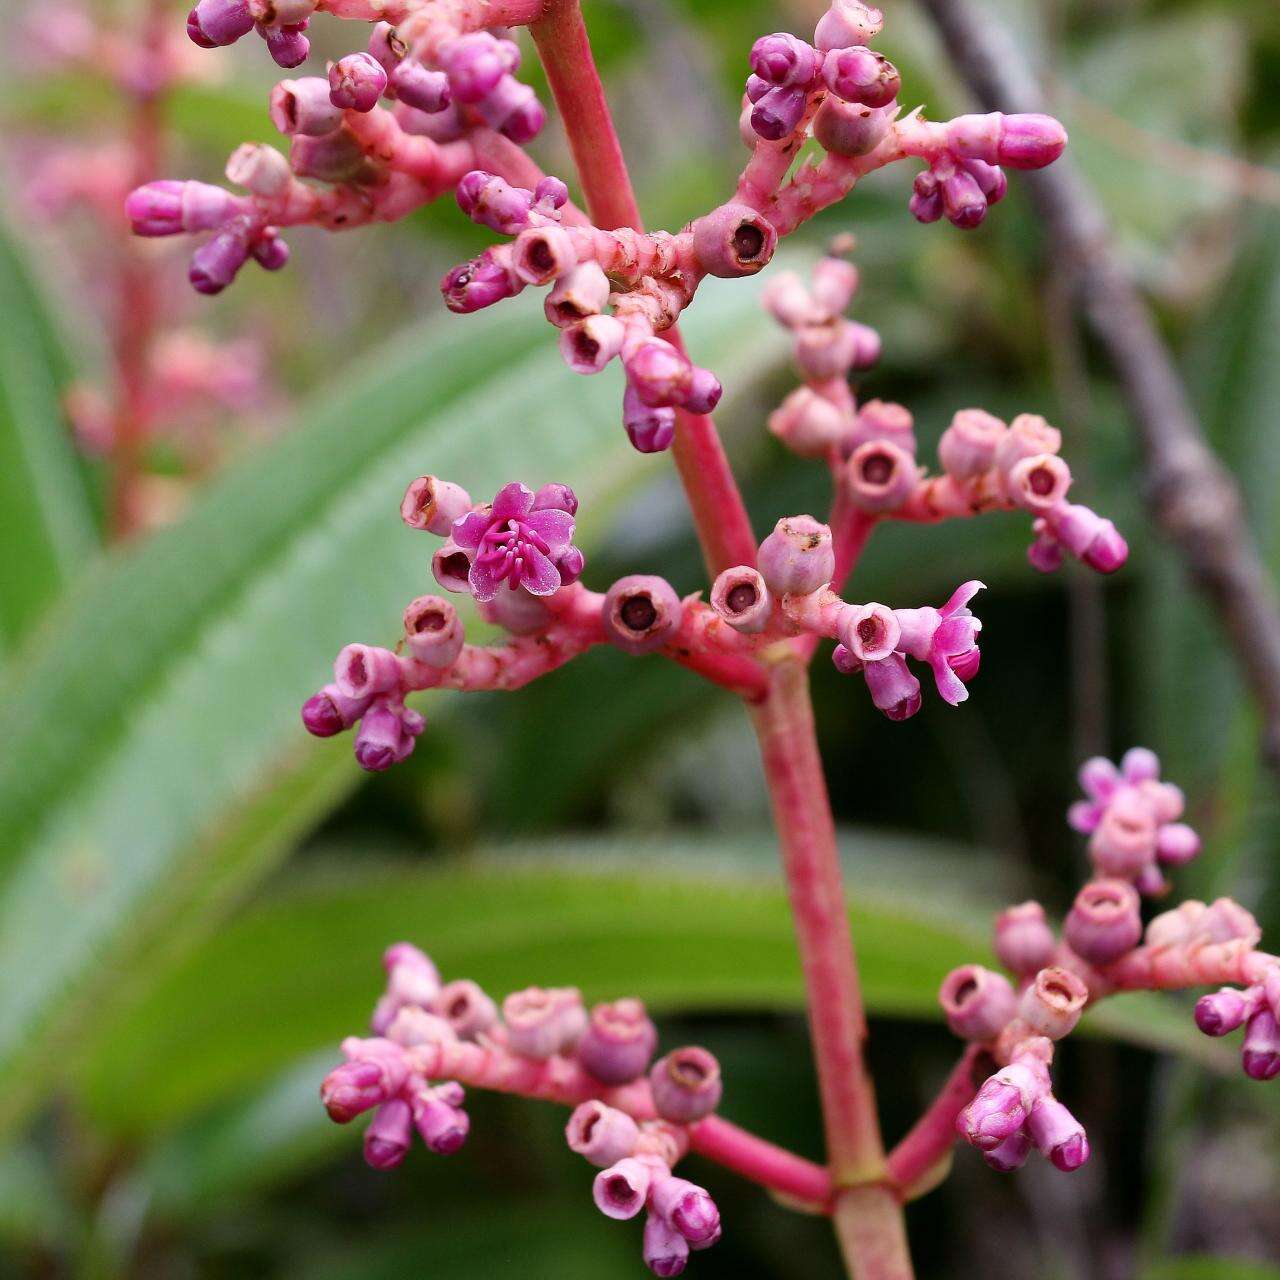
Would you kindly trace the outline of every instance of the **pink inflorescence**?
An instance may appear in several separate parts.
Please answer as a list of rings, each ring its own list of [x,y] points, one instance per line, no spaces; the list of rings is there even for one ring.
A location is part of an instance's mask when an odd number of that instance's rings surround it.
[[[320,1097],[331,1118],[341,1124],[373,1111],[364,1139],[365,1160],[373,1169],[393,1169],[405,1160],[415,1131],[429,1150],[448,1156],[463,1146],[470,1128],[463,1084],[560,1102],[574,1107],[565,1131],[568,1147],[601,1169],[592,1186],[596,1206],[609,1217],[627,1220],[647,1210],[643,1240],[644,1259],[655,1275],[674,1276],[683,1270],[690,1251],[707,1248],[721,1237],[719,1213],[708,1192],[671,1172],[689,1148],[689,1126],[713,1113],[722,1093],[719,1065],[713,1055],[696,1045],[678,1049],[652,1063],[658,1033],[640,1000],[628,999],[586,1008],[578,989],[530,987],[507,996],[500,1008],[478,985],[466,979],[443,983],[433,962],[415,946],[402,941],[388,948],[383,958],[388,981],[371,1018],[372,1037],[349,1037],[341,1044],[346,1061],[328,1073]]]
[[[1124,859],[1090,848],[1098,876],[1080,888],[1058,939],[1039,903],[1027,902],[1008,908],[995,919],[994,950],[1014,980],[975,964],[952,970],[941,986],[939,1001],[952,1032],[991,1054],[998,1066],[955,1117],[957,1131],[998,1170],[1018,1168],[1034,1145],[1061,1170],[1072,1171],[1087,1160],[1090,1148],[1082,1126],[1052,1094],[1050,1074],[1055,1042],[1069,1034],[1090,1002],[1117,991],[1174,989],[1232,983],[1200,999],[1194,1013],[1200,1030],[1215,1037],[1245,1027],[1242,1061],[1246,1075],[1263,1081],[1280,1073],[1280,959],[1256,949],[1262,934],[1250,913],[1228,898],[1208,904],[1190,899],[1142,924],[1140,891],[1152,892],[1149,874],[1158,855],[1159,833],[1174,825],[1180,857],[1167,860],[1174,864],[1188,860],[1199,845],[1190,829],[1171,822],[1182,810],[1181,792],[1160,780],[1158,760],[1151,751],[1137,747],[1126,754],[1119,768],[1100,758],[1085,762],[1080,777],[1089,800],[1072,807],[1071,825],[1096,837],[1117,805],[1126,837],[1135,812],[1142,815],[1143,840],[1126,838]]]
[[[1084,762],[1078,777],[1087,799],[1072,804],[1067,817],[1074,830],[1089,836],[1089,855],[1098,874],[1131,881],[1143,895],[1159,895],[1167,889],[1163,869],[1182,866],[1199,854],[1200,840],[1194,829],[1179,820],[1186,805],[1182,791],[1176,785],[1161,780],[1158,756],[1144,748],[1135,748],[1126,753],[1118,767],[1100,756]]]

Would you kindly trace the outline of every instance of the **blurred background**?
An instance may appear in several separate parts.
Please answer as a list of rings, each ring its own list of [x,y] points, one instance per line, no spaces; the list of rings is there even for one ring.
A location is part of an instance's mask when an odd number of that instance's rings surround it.
[[[387,776],[361,776],[346,739],[308,740],[296,714],[345,641],[392,642],[403,603],[429,586],[428,546],[397,519],[404,484],[428,469],[482,494],[511,477],[573,484],[593,588],[627,572],[662,573],[684,593],[706,585],[668,459],[633,454],[618,424],[619,377],[569,375],[530,299],[462,319],[444,314],[435,281],[487,239],[446,200],[402,224],[341,235],[292,231],[293,262],[207,301],[187,290],[183,245],[127,242],[118,202],[133,181],[165,175],[213,179],[241,140],[276,141],[264,106],[275,72],[257,41],[190,57],[190,79],[157,95],[130,48],[182,32],[182,5],[10,5],[3,17],[0,274],[0,1240],[0,1275],[100,1277],[617,1277],[640,1275],[639,1232],[593,1212],[587,1167],[565,1150],[556,1108],[477,1095],[469,1145],[447,1161],[417,1150],[394,1176],[364,1166],[357,1132],[329,1124],[315,1094],[340,1038],[363,1027],[381,982],[380,949],[403,936],[497,994],[529,984],[580,984],[588,1001],[634,992],[658,1014],[664,1043],[705,1042],[724,1063],[727,1115],[809,1155],[822,1150],[796,961],[753,742],[735,701],[667,663],[596,651],[515,696],[430,696],[418,752]],[[1258,722],[1214,618],[1146,522],[1132,425],[1100,355],[1081,336],[1021,185],[976,233],[913,223],[905,208],[911,174],[898,165],[787,243],[778,260],[801,266],[836,232],[855,232],[864,285],[853,314],[882,330],[886,355],[862,389],[913,409],[925,459],[955,408],[1042,412],[1063,429],[1080,499],[1117,520],[1135,553],[1116,579],[1029,571],[1023,516],[877,532],[851,594],[900,606],[942,600],[965,577],[984,580],[983,674],[959,711],[930,698],[918,718],[890,725],[821,659],[814,683],[828,778],[842,830],[886,1136],[902,1134],[955,1059],[934,996],[950,966],[987,957],[991,910],[1034,894],[1061,912],[1084,874],[1083,843],[1063,822],[1081,757],[1149,744],[1184,788],[1207,851],[1176,878],[1176,896],[1237,895],[1272,932],[1280,926],[1275,784],[1257,753]],[[1049,76],[1048,91],[1184,372],[1207,434],[1239,480],[1263,555],[1280,561],[1280,16],[1271,0],[982,0]],[[961,1148],[950,1181],[908,1209],[920,1275],[1240,1280],[1280,1276],[1280,1088],[1245,1081],[1232,1050],[1196,1035],[1188,1001],[1131,996],[1097,1010],[1061,1056],[1060,1093],[1090,1129],[1094,1159],[1069,1179],[1038,1162],[1004,1177]],[[591,0],[588,19],[650,226],[676,227],[724,197],[743,158],[735,124],[748,47],[758,33],[812,25],[797,7],[746,0]],[[783,340],[744,281],[702,293],[686,327],[693,355],[726,382],[723,427],[760,531],[788,512],[827,510],[827,480],[763,431],[765,415],[793,383]],[[693,1263],[699,1277],[838,1276],[829,1229],[690,1159],[723,1208],[725,1240]],[[943,118],[971,105],[920,10],[895,2],[880,46],[903,71],[903,101]],[[364,42],[358,27],[319,18],[308,73]],[[533,149],[548,171],[570,175],[555,119]]]

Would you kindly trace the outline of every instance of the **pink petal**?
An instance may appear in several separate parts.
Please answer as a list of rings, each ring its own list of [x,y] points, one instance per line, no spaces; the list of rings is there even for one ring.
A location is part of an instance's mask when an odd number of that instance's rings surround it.
[[[487,602],[495,597],[501,583],[496,571],[503,562],[496,557],[491,559],[486,557],[473,561],[469,574],[469,581],[474,598],[480,602]]]
[[[554,593],[562,584],[559,572],[552,561],[541,552],[526,542],[523,546],[524,560],[519,582],[531,595],[544,596]]]
[[[976,634],[981,628],[980,622],[968,615],[948,617],[938,628],[933,637],[931,649],[933,654],[951,655],[965,652],[974,647]]]
[[[512,482],[499,490],[492,503],[492,518],[495,522],[523,516],[533,508],[534,493],[524,485],[518,482]]]
[[[453,541],[461,548],[473,552],[479,550],[484,535],[494,522],[491,511],[486,507],[466,514],[455,521],[452,528]]]
[[[969,697],[967,688],[951,668],[943,656],[930,661],[939,695],[952,706],[957,705]]]
[[[965,606],[979,590],[985,589],[985,584],[977,580],[970,580],[959,586],[940,611],[944,618],[952,616]]]
[[[566,512],[558,509],[546,509],[532,512],[521,518],[521,523],[542,538],[547,545],[550,554],[554,557],[566,550],[572,539],[575,526],[574,518]]]

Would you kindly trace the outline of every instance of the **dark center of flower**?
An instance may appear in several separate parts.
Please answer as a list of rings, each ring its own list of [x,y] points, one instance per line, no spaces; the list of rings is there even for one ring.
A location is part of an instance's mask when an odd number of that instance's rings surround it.
[[[620,611],[620,616],[624,626],[631,631],[644,632],[650,629],[657,620],[657,609],[651,597],[643,593],[629,597],[622,605]]]
[[[857,632],[860,639],[865,645],[871,645],[879,638],[880,626],[878,620],[874,618],[865,618],[857,625]]]
[[[455,579],[466,580],[469,574],[470,564],[465,554],[461,552],[455,552],[443,558],[441,562],[442,571],[448,577]]]
[[[862,462],[862,478],[868,483],[874,485],[883,485],[888,481],[894,470],[894,463],[891,457],[884,453],[873,453]]]
[[[528,254],[530,264],[539,271],[547,271],[555,264],[549,247],[545,240],[539,239],[531,247]]]
[[[749,223],[743,223],[736,230],[733,237],[733,245],[736,256],[743,261],[752,261],[761,253],[766,239],[760,228]]]
[[[1054,486],[1054,477],[1049,467],[1038,467],[1033,470],[1029,477],[1029,482],[1032,492],[1038,496],[1045,496],[1051,492]]]
[[[445,617],[442,611],[438,609],[425,609],[413,619],[413,632],[420,633],[427,631],[439,631],[444,629],[446,624]]]
[[[976,994],[978,987],[977,982],[971,977],[967,978],[959,985],[954,993],[954,1000],[956,1004],[963,1004]]]
[[[580,359],[587,362],[592,361],[599,355],[600,345],[598,341],[585,333],[580,333],[576,336],[575,345]]]
[[[756,603],[758,596],[756,588],[751,583],[741,583],[730,590],[726,602],[729,609],[735,613],[744,612]]]
[[[626,1178],[619,1175],[608,1179],[606,1186],[607,1192],[611,1200],[615,1203],[622,1205],[629,1203],[632,1198],[632,1188]]]

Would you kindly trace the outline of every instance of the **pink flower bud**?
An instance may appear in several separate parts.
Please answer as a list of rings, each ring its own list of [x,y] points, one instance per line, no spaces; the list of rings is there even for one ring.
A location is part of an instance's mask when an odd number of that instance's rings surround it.
[[[655,1108],[663,1119],[679,1124],[688,1124],[700,1119],[714,1111],[720,1103],[723,1091],[720,1068],[717,1059],[705,1049],[694,1045],[672,1051],[654,1063],[648,1074]]]
[[[376,1169],[385,1170],[394,1168],[402,1163],[409,1149],[412,1132],[412,1116],[409,1104],[401,1099],[392,1099],[379,1107],[364,1136],[364,1156],[367,1164]]]
[[[380,172],[370,161],[361,145],[347,129],[340,127],[321,136],[309,136],[299,133],[291,138],[289,162],[295,176],[313,178],[323,182],[364,184],[376,181]]]
[[[566,1139],[570,1149],[598,1167],[607,1168],[633,1153],[639,1138],[639,1129],[632,1117],[597,1100],[590,1100],[579,1105],[570,1116],[566,1129]]]
[[[892,721],[901,721],[911,717],[919,711],[922,699],[919,681],[910,672],[903,657],[896,652],[877,662],[863,664],[862,671],[874,705]]]
[[[1011,985],[1003,976],[973,964],[954,969],[944,980],[939,993],[939,1001],[952,1033],[965,1040],[981,1042],[994,1039],[1015,1016],[1017,997]]]
[[[779,408],[769,416],[768,429],[798,454],[805,457],[824,457],[848,435],[851,425],[849,419],[839,407],[807,387],[800,387],[790,393]]]
[[[751,129],[758,137],[768,141],[781,141],[797,129],[804,115],[807,103],[806,90],[789,87],[774,87],[766,90],[754,103],[749,116]]]
[[[777,243],[777,231],[760,213],[747,206],[730,202],[720,206],[692,223],[693,252],[701,268],[712,275],[731,278],[754,274],[771,260]]]
[[[331,99],[328,81],[317,77],[302,77],[277,83],[271,91],[269,109],[271,121],[280,133],[290,137],[301,136],[320,137],[331,133],[342,124],[342,111]]]
[[[310,40],[302,33],[306,23],[301,24],[267,28],[258,27],[263,36],[269,53],[275,63],[283,69],[293,69],[305,62],[310,52]]]
[[[598,373],[619,353],[625,338],[625,329],[621,322],[611,315],[600,314],[587,316],[562,328],[559,338],[559,347],[562,357],[570,369],[576,373],[587,375]],[[548,298],[548,311],[552,304]]]
[[[914,457],[916,450],[913,415],[906,407],[897,403],[873,399],[864,403],[858,412],[848,443],[850,451],[867,442],[889,442]]]
[[[508,53],[494,36],[487,32],[476,32],[462,36],[443,45],[439,52],[441,66],[448,76],[454,98],[460,103],[471,105],[478,103],[491,94],[511,68]]]
[[[1011,469],[1006,482],[1011,500],[1024,509],[1038,513],[1046,511],[1063,501],[1072,481],[1069,466],[1059,457],[1047,453],[1024,458]]]
[[[369,705],[370,697],[351,698],[344,694],[336,684],[328,684],[304,703],[301,713],[304,725],[308,732],[317,737],[329,737],[349,728],[360,719]]]
[[[330,65],[328,72],[329,97],[335,107],[366,113],[372,110],[387,87],[388,74],[373,56],[365,52],[358,52],[346,56]]]
[[[579,264],[557,280],[544,302],[544,309],[547,319],[557,327],[564,328],[584,319],[601,313],[608,303],[611,287],[608,278],[596,262],[585,262]]]
[[[524,282],[509,265],[511,259],[490,250],[469,262],[453,268],[443,277],[440,286],[447,308],[457,313],[472,313],[518,293]]]
[[[667,1177],[656,1179],[650,1190],[650,1203],[654,1213],[674,1226],[693,1248],[705,1247],[718,1239],[721,1233],[720,1215],[712,1198],[706,1190],[682,1178]]]
[[[874,513],[890,511],[903,505],[914,489],[917,479],[917,470],[913,456],[898,445],[885,441],[871,441],[859,446],[849,459],[845,472],[849,485],[851,500],[862,510]]]
[[[544,285],[566,274],[576,264],[576,256],[568,233],[558,225],[523,230],[515,240],[512,264],[516,276],[527,284]]]
[[[1023,993],[1019,1005],[1020,1016],[1040,1034],[1054,1040],[1063,1038],[1075,1027],[1088,1000],[1088,989],[1077,975],[1059,966],[1043,968]]]
[[[943,204],[940,181],[932,171],[927,170],[918,174],[913,182],[913,190],[908,205],[909,211],[916,220],[926,224],[935,222],[941,218],[943,213]]]
[[[842,100],[872,108],[884,108],[894,101],[901,87],[901,80],[897,69],[882,55],[861,45],[827,51],[822,67],[822,76],[831,92]]]
[[[1269,1008],[1261,1008],[1252,1014],[1248,1021],[1242,1049],[1242,1064],[1246,1075],[1255,1080],[1261,1081],[1270,1080],[1280,1073],[1280,1029],[1275,1016]]]
[[[1261,939],[1261,929],[1253,915],[1245,908],[1231,899],[1226,897],[1217,899],[1207,907],[1197,921],[1195,938],[1213,944],[1217,944],[1241,940],[1249,947],[1255,947]]]
[[[1061,445],[1061,433],[1047,423],[1044,418],[1037,415],[1021,414],[1013,419],[1008,430],[1001,439],[996,450],[995,465],[1006,476],[1018,462],[1025,458],[1039,455],[1059,453]]]
[[[767,311],[785,327],[792,328],[823,321],[832,313],[818,304],[796,272],[786,271],[773,276],[766,284],[761,295],[761,303]]]
[[[368,771],[381,773],[413,752],[415,737],[422,731],[423,721],[417,713],[382,699],[376,699],[363,717],[353,745],[358,765]]]
[[[591,1011],[587,1027],[577,1046],[577,1058],[584,1068],[604,1084],[623,1084],[639,1078],[648,1066],[657,1042],[657,1032],[641,1001],[634,999],[624,999],[615,1002],[596,1005]]]
[[[970,229],[977,226],[984,220],[987,209],[987,201],[975,177],[964,167],[955,167],[948,173],[940,173],[938,191],[941,198],[942,212],[953,225],[963,229]]]
[[[205,47],[227,46],[234,43],[253,29],[254,21],[247,0],[200,0],[188,15],[187,32],[194,42]]]
[[[476,109],[488,125],[519,145],[529,142],[540,133],[546,122],[546,111],[531,87],[508,75],[502,78],[495,90],[477,105]]]
[[[813,120],[813,136],[827,152],[850,158],[866,155],[873,151],[887,135],[892,119],[892,108],[872,108],[859,103],[845,102],[833,97],[824,100]]]
[[[586,1026],[586,1014],[580,994],[576,988],[548,988],[531,987],[508,995],[503,1002],[502,1011],[510,1049],[521,1056],[538,1060],[546,1060],[569,1049],[577,1042]]]
[[[433,115],[443,112],[451,105],[452,97],[448,77],[442,72],[430,69],[415,60],[407,59],[389,72],[390,90],[398,100],[420,111]]]
[[[805,378],[812,381],[824,381],[834,378],[844,378],[855,365],[874,363],[879,354],[879,340],[873,329],[847,320],[837,318],[822,324],[804,326],[797,331],[794,353],[797,365]]]
[[[685,1269],[690,1249],[690,1245],[676,1228],[659,1214],[649,1213],[646,1218],[643,1234],[643,1259],[651,1273],[659,1277],[673,1277],[682,1274]]]
[[[769,592],[777,596],[788,594],[806,595],[831,581],[835,570],[835,559],[830,528],[807,514],[779,519],[773,531],[760,545],[758,553],[759,570]]]
[[[876,663],[886,658],[898,648],[901,637],[901,626],[893,611],[881,604],[873,602],[862,605],[850,607],[842,614],[839,625],[841,643],[855,656],[864,663]]]
[[[239,212],[241,201],[221,188],[206,183],[160,180],[145,184],[132,191],[125,202],[125,211],[134,234],[148,237],[163,236],[218,228]]]
[[[1089,852],[1094,865],[1105,875],[1133,879],[1154,859],[1156,848],[1156,825],[1150,810],[1134,792],[1126,791],[1117,794],[1108,806],[1090,839]]]
[[[551,482],[540,487],[534,495],[533,510],[561,510],[572,516],[577,514],[579,503],[574,491],[565,483]]]
[[[455,521],[467,513],[473,505],[470,496],[460,486],[433,476],[422,476],[412,482],[407,488],[400,510],[402,520],[412,528],[427,531],[442,537],[447,537]]]
[[[957,1120],[957,1129],[970,1144],[984,1151],[994,1151],[1021,1130],[1027,1115],[1022,1089],[996,1075],[985,1081],[972,1101],[960,1114]]]
[[[991,162],[1019,169],[1038,169],[1049,165],[1061,155],[1067,143],[1067,132],[1056,119],[1042,114],[1004,115],[995,157]]]
[[[349,698],[362,698],[398,689],[401,681],[401,670],[399,660],[393,652],[382,647],[351,644],[341,650],[334,664],[335,681],[341,691]]]
[[[615,581],[606,594],[602,610],[602,619],[606,635],[611,643],[629,653],[637,655],[655,651],[672,639],[679,629],[683,614],[683,606],[676,592],[663,578],[647,575],[632,575]]]
[[[383,1039],[360,1039],[354,1037],[343,1043],[349,1060],[329,1073],[321,1087],[321,1100],[332,1119],[339,1123],[347,1123],[357,1115],[394,1097],[404,1085],[408,1077],[408,1067],[401,1047]]]
[[[1029,901],[1008,908],[997,916],[995,924],[994,949],[1002,964],[1019,977],[1033,974],[1049,963],[1055,944],[1054,935],[1046,920],[1044,909],[1038,902]]]
[[[1134,747],[1125,752],[1120,764],[1120,772],[1126,781],[1135,784],[1158,780],[1160,775],[1160,760],[1155,752],[1143,747]]]
[[[1256,1009],[1259,1001],[1250,993],[1229,987],[1223,987],[1219,991],[1200,997],[1195,1007],[1195,1021],[1200,1031],[1209,1036],[1218,1037],[1228,1034],[1243,1025]]]
[[[832,0],[831,6],[818,21],[815,31],[815,43],[818,49],[824,51],[865,44],[875,37],[883,28],[883,16],[880,10],[864,3],[860,0]]]
[[[755,75],[772,85],[805,89],[812,83],[819,70],[819,56],[811,46],[789,33],[781,32],[759,37],[750,51],[750,65]]]
[[[467,1113],[438,1095],[444,1091],[445,1085],[435,1091],[435,1096],[429,1096],[416,1102],[413,1109],[414,1124],[425,1145],[435,1154],[446,1155],[453,1154],[463,1146],[469,1133],[470,1121]]]
[[[478,169],[465,174],[459,181],[455,191],[455,197],[462,212],[473,221],[506,235],[515,235],[529,226],[534,193],[526,189],[514,187],[496,175]]]
[[[292,175],[287,159],[273,147],[257,143],[246,143],[233,152],[226,165],[225,172],[228,180],[247,189],[256,195],[270,198],[281,194],[288,188]]]
[[[1182,866],[1194,859],[1200,851],[1201,845],[1200,836],[1189,826],[1182,823],[1166,823],[1158,828],[1156,843],[1156,854],[1161,863],[1172,866]]]
[[[464,645],[464,627],[453,604],[438,596],[423,596],[415,599],[405,608],[403,617],[407,646],[415,657],[433,667],[443,669],[452,665],[457,659]]]
[[[1000,419],[980,409],[965,409],[956,413],[939,441],[938,456],[943,469],[956,480],[965,481],[971,480],[991,469],[994,464],[997,450],[1007,431],[1005,423]]]
[[[1087,883],[1078,893],[1064,924],[1064,938],[1074,952],[1092,965],[1104,965],[1114,961],[1137,945],[1142,935],[1142,926],[1139,894],[1131,884],[1125,880],[1109,879]]]
[[[819,260],[812,272],[812,299],[827,315],[836,315],[844,311],[851,302],[859,284],[859,273],[856,265],[840,254],[841,242],[838,238],[826,255]]]
[[[424,1005],[438,992],[440,983],[439,972],[431,958],[413,944],[406,942],[397,942],[386,948],[383,954],[382,963],[394,987],[402,997]]]
[[[988,1166],[999,1172],[1011,1172],[1021,1167],[1025,1162],[1032,1148],[1031,1140],[1024,1128],[1013,1133],[992,1150],[983,1151],[983,1157]]]
[[[209,296],[218,294],[233,281],[239,270],[248,259],[252,243],[246,227],[232,223],[220,231],[192,254],[187,278],[197,292]]]
[[[640,453],[651,453],[660,452],[669,448],[675,438],[676,424],[675,410],[671,406],[653,407],[646,406],[632,386],[628,385],[623,396],[623,425],[633,446]]]
[[[1186,900],[1174,909],[1155,915],[1145,929],[1145,944],[1153,949],[1183,945],[1190,941],[1198,929],[1207,909],[1206,904],[1196,900]]]
[[[687,358],[670,343],[655,337],[641,342],[627,352],[623,358],[629,384],[643,403],[651,408],[679,403],[690,381],[691,365]]]
[[[736,566],[725,570],[715,579],[708,603],[719,617],[736,630],[745,633],[757,633],[764,630],[772,611],[772,599],[763,578],[757,570],[746,566]]]
[[[632,1157],[626,1157],[598,1173],[593,1184],[593,1198],[600,1211],[609,1217],[622,1220],[634,1217],[643,1209],[651,1181],[651,1173],[649,1165]]]
[[[1088,1160],[1090,1152],[1089,1145],[1084,1129],[1066,1107],[1050,1095],[1039,1099],[1032,1108],[1027,1120],[1027,1131],[1039,1151],[1061,1171],[1068,1172],[1076,1170]]]
[[[498,1019],[498,1011],[492,999],[473,981],[464,979],[451,982],[443,987],[433,1003],[432,1011],[447,1020],[460,1039],[473,1040],[494,1026]]]
[[[408,47],[391,24],[384,21],[376,23],[372,29],[367,47],[369,54],[375,58],[389,76],[408,54]]]

